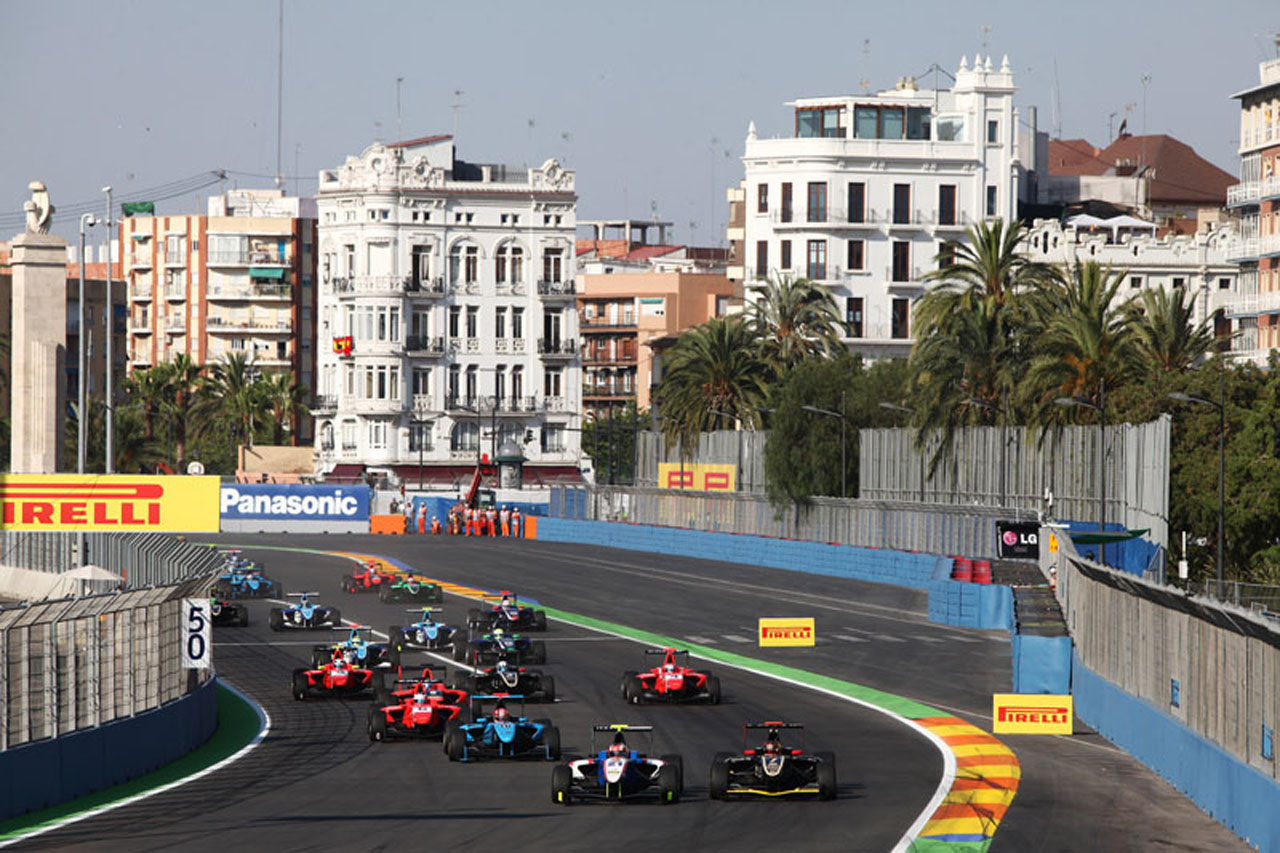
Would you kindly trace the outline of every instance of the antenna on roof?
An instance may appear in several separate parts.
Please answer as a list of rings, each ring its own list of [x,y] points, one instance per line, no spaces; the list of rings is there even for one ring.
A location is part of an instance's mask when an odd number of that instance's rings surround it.
[[[987,57],[988,51],[988,37],[992,30],[992,26],[984,24],[980,28],[981,37],[980,38],[980,46],[982,55]]]
[[[1053,62],[1053,97],[1051,102],[1052,110],[1052,119],[1054,138],[1061,139],[1062,135],[1061,118],[1060,89],[1057,60],[1055,55]]]
[[[396,104],[397,126],[397,139],[402,140],[404,139],[402,127],[401,94],[401,86],[405,78],[399,75],[396,79]]]
[[[863,92],[869,92],[871,85],[869,78],[869,58],[871,43],[870,38],[864,38],[863,42],[861,63],[862,67],[859,85]]]
[[[453,114],[453,135],[456,139],[458,134],[459,118],[459,113],[464,107],[462,100],[463,90],[455,88],[454,93],[455,100],[451,107]]]

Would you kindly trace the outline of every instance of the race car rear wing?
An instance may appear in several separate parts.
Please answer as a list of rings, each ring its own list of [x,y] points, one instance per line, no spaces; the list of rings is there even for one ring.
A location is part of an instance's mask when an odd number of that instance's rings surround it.
[[[413,608],[409,608],[404,612],[415,614],[425,613],[433,616],[444,611],[442,607],[435,607],[423,606],[425,607]]]
[[[628,734],[641,734],[646,736],[647,744],[647,749],[637,751],[644,753],[653,753],[653,727],[648,725],[615,724],[594,725],[592,732],[592,743],[591,752],[595,755],[599,750],[598,742],[601,735],[610,735],[609,741],[616,742]]]
[[[666,655],[668,652],[676,655],[687,655],[690,653],[686,650],[682,650],[673,648],[648,648],[644,651],[646,655]]]
[[[804,725],[799,723],[790,723],[779,721],[764,721],[766,722],[744,724],[744,730],[781,729],[804,729]]]

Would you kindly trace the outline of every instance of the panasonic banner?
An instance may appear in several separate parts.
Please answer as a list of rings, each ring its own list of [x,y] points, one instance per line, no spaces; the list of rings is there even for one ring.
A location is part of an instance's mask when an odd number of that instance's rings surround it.
[[[369,529],[371,489],[363,485],[252,484],[228,484],[220,487],[221,529],[226,532],[368,533]]]

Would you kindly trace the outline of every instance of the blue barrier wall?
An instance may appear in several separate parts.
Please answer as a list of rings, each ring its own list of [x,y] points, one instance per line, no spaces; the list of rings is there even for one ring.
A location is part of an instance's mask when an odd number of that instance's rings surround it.
[[[1055,637],[1015,634],[1012,639],[1013,672],[1012,676],[1013,692],[1023,694],[1047,694],[1064,695],[1071,691],[1072,660],[1073,648],[1070,636]]]
[[[1137,538],[1106,546],[1106,564],[1121,571],[1142,576],[1156,553],[1158,546],[1147,539]],[[1080,557],[1099,563],[1099,546],[1095,545],[1076,544],[1075,547]],[[1096,532],[1098,528],[1097,521],[1073,521],[1069,520],[1064,522],[1070,531]],[[1109,522],[1105,528],[1109,531],[1121,531],[1126,529],[1124,525]]]
[[[193,751],[211,737],[217,725],[216,679],[209,679],[193,693],[159,708],[93,728],[0,751],[0,820],[54,805],[110,787],[159,768]]]
[[[1280,850],[1280,784],[1245,765],[1162,711],[1127,693],[1086,668],[1073,655],[1074,677],[1073,690],[1076,715],[1112,742],[1146,764],[1215,819],[1261,850]]]
[[[1007,586],[978,584],[950,580],[946,577],[930,581],[928,614],[931,621],[960,627],[1007,630],[1012,629],[1013,600],[1011,588]]]

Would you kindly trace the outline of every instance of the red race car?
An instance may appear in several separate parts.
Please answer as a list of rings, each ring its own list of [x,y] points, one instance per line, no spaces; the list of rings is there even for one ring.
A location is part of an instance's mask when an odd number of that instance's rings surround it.
[[[664,660],[661,665],[642,672],[624,671],[620,686],[621,696],[630,703],[655,702],[681,703],[686,702],[706,702],[717,705],[721,699],[721,689],[719,679],[708,670],[697,670],[687,667],[688,652],[670,648],[660,649],[646,649],[646,655],[662,655]]]
[[[390,688],[382,684],[374,685],[374,705],[390,705],[400,702],[414,693],[419,685],[436,686],[444,690],[446,696],[453,704],[466,704],[468,692],[460,687],[447,685],[448,671],[446,667],[440,667],[438,673],[429,666],[421,669],[421,674],[417,676],[401,675]]]
[[[374,682],[374,670],[349,665],[340,651],[336,651],[334,657],[330,662],[315,669],[295,669],[292,678],[292,691],[295,699],[301,701],[311,697],[353,696],[372,690]]]
[[[408,689],[394,690],[389,701],[379,701],[369,710],[367,731],[370,741],[383,741],[392,737],[442,737],[449,721],[462,720],[462,705],[468,695],[463,691],[446,688],[440,682],[425,680],[397,681],[396,685],[409,685]]]
[[[382,584],[389,583],[395,579],[396,575],[390,572],[379,569],[376,561],[370,561],[362,565],[351,574],[343,576],[341,584],[344,592],[353,593],[372,591],[378,590]]]

